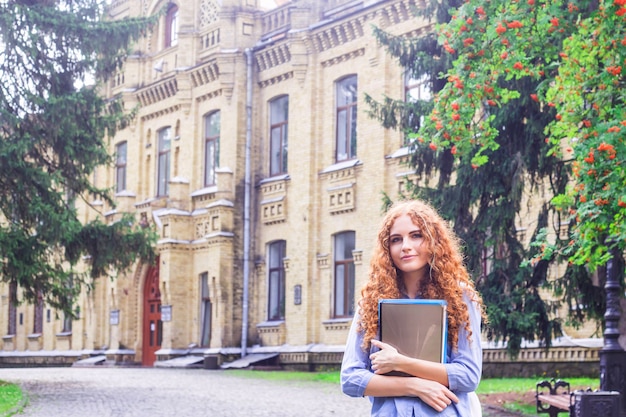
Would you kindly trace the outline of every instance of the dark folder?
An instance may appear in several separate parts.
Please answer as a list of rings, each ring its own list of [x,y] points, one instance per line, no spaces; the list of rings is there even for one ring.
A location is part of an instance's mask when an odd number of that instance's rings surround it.
[[[446,357],[447,331],[447,303],[443,300],[397,299],[384,299],[379,301],[379,334],[380,340],[393,346],[403,355],[425,360],[441,363],[445,363]]]

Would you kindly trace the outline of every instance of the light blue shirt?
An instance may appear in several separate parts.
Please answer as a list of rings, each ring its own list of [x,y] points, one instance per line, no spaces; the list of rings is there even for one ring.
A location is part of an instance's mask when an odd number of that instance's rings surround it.
[[[454,416],[465,417],[471,417],[468,393],[475,391],[479,384],[482,371],[482,350],[480,342],[481,328],[481,316],[478,306],[469,300],[465,293],[464,300],[468,306],[470,325],[472,332],[471,342],[467,340],[467,332],[462,324],[459,330],[458,350],[454,352],[448,344],[445,366],[448,373],[449,389],[455,393],[459,399],[459,403],[451,405],[439,413],[420,399],[416,397],[369,397],[372,404],[371,416],[380,417],[427,417],[431,416],[444,417]],[[356,331],[359,317],[355,315],[346,345],[341,368],[341,386],[344,393],[353,397],[363,397],[365,389],[374,374],[371,369],[370,354],[379,349],[372,347],[370,352],[365,352],[361,347],[363,340],[363,332]]]

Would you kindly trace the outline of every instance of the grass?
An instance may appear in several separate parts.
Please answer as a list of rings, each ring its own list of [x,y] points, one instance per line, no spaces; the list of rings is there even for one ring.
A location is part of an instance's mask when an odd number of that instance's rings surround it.
[[[534,377],[532,378],[491,378],[482,380],[477,390],[477,394],[487,394],[509,392],[523,393],[529,391],[535,391],[536,383],[547,378],[545,377]],[[566,381],[570,383],[571,390],[592,388],[590,389],[599,389],[599,379],[595,378],[562,378]]]
[[[23,404],[24,396],[22,390],[17,385],[0,381],[0,416],[7,417],[12,415],[21,410],[21,405]]]
[[[482,380],[476,392],[480,395],[506,393],[520,394],[516,400],[514,395],[511,400],[502,403],[502,407],[508,410],[519,412],[527,416],[537,416],[536,411],[536,404],[534,400],[530,403],[521,396],[529,391],[534,399],[536,383],[547,378],[545,377],[535,377],[533,378],[491,378]],[[592,390],[599,389],[600,382],[598,378],[591,378],[581,377],[577,378],[562,378],[570,383],[570,391],[581,390],[585,390],[591,388]]]
[[[480,395],[499,394],[509,394],[501,406],[506,409],[520,413],[528,417],[537,416],[534,396],[536,383],[548,377],[515,378],[494,378],[482,379],[476,392]],[[339,384],[339,371],[334,371],[315,373],[308,372],[282,371],[240,370],[231,370],[227,372],[239,377],[283,381],[303,381]],[[590,378],[581,377],[577,378],[562,378],[570,383],[571,390],[599,389],[600,382],[598,378]],[[532,393],[533,400],[529,402],[522,395]]]
[[[317,372],[289,371],[272,371],[250,370],[232,370],[226,371],[230,374],[246,378],[283,381],[299,381],[318,382],[336,384],[340,384],[339,371]]]

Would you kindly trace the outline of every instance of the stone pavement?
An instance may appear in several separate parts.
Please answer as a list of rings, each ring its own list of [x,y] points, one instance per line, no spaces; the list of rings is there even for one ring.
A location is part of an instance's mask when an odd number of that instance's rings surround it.
[[[20,384],[29,395],[29,404],[18,417],[145,417],[177,416],[256,417],[292,417],[296,416],[315,417],[348,417],[369,416],[369,403],[367,399],[351,398],[342,394],[339,387],[331,384],[285,381],[272,381],[241,377],[224,370],[144,368],[81,367],[77,368],[0,368],[0,379]],[[513,417],[519,415],[486,408],[483,417]]]

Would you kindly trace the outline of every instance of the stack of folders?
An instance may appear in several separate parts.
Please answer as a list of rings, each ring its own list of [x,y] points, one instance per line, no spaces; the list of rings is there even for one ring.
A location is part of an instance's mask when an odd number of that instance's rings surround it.
[[[406,356],[440,363],[444,363],[446,359],[447,331],[447,303],[443,300],[397,299],[384,299],[379,301],[379,340],[396,348],[398,352]],[[387,375],[396,375],[409,376],[400,372],[392,372]]]

